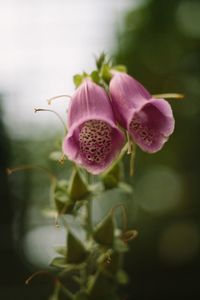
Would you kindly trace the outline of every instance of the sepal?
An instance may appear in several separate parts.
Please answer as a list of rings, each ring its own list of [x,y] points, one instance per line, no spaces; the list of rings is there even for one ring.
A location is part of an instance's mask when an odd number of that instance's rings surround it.
[[[79,264],[84,262],[87,258],[89,253],[88,252],[85,248],[82,242],[70,231],[68,232],[67,243],[67,254],[66,259],[67,263],[72,264]]]
[[[113,217],[111,213],[110,213],[105,216],[105,217],[97,226],[94,232],[94,234],[93,236],[96,242],[104,246],[111,246],[113,245],[114,237],[114,229],[115,229]]]
[[[77,74],[73,76],[73,81],[76,88],[78,88],[82,83],[84,79],[84,76],[80,74]]]
[[[109,170],[108,172],[103,173],[101,177],[103,184],[106,190],[107,189],[111,189],[117,187],[121,178],[121,170],[120,165],[118,162],[117,164],[113,164],[113,165]]]
[[[90,193],[86,182],[80,172],[77,168],[74,168],[69,182],[68,191],[69,196],[71,200],[75,201],[80,200],[78,201],[85,199]]]
[[[123,73],[127,73],[127,67],[124,65],[115,65],[117,66],[113,66],[112,69]]]

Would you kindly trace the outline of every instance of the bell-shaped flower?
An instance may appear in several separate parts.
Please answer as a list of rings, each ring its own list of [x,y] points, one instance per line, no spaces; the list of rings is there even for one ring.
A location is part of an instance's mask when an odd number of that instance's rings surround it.
[[[63,150],[69,159],[80,165],[93,174],[98,174],[104,171],[112,162],[120,151],[124,144],[125,140],[124,135],[117,126],[109,97],[104,89],[93,82],[89,79],[85,79],[75,92],[71,100],[68,111],[68,133],[63,142]]]
[[[110,93],[113,107],[118,123],[128,131],[133,140],[143,151],[151,153],[159,151],[172,133],[174,129],[174,123],[175,123],[171,107],[166,100],[153,98],[151,95],[140,83],[130,76],[124,73],[116,72],[110,82]]]

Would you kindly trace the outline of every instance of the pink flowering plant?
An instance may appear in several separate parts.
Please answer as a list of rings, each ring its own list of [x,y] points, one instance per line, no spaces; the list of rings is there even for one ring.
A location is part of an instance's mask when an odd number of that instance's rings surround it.
[[[111,191],[115,188],[132,190],[127,184],[123,182],[123,160],[127,154],[130,160],[130,175],[134,174],[134,166],[135,154],[137,146],[143,151],[150,153],[160,151],[174,130],[174,117],[169,103],[163,98],[177,98],[182,96],[178,94],[151,95],[144,86],[128,74],[124,65],[116,66],[107,60],[103,53],[96,61],[96,70],[89,74],[74,75],[75,90],[69,101],[69,105],[67,113],[66,134],[62,141],[61,151],[63,156],[58,158],[58,162],[64,164],[68,159],[71,163],[71,173],[70,178],[58,179],[53,177],[51,189],[51,197],[60,224],[66,227],[66,244],[56,249],[57,255],[51,263],[52,271],[52,276],[55,280],[55,288],[49,300],[62,300],[66,299],[81,300],[119,300],[124,298],[120,293],[120,286],[128,283],[128,277],[123,267],[123,257],[129,248],[129,242],[137,236],[137,230],[127,228],[126,211],[124,203],[119,203],[110,210],[99,222],[95,225],[92,207],[96,197],[109,189]],[[80,236],[68,220],[69,215],[79,229]],[[121,223],[116,216],[116,210],[121,210],[122,214]],[[37,272],[30,277],[27,282],[35,276],[45,272]],[[35,111],[41,111],[46,109],[38,109]]]

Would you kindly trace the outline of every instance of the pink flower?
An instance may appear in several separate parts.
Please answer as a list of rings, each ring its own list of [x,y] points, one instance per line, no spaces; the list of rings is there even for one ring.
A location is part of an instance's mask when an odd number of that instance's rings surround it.
[[[63,142],[63,150],[69,159],[75,162],[94,174],[98,174],[104,171],[113,161],[123,146],[125,141],[124,136],[117,126],[110,101],[104,89],[86,78],[81,85],[76,91],[72,97],[68,112],[68,133]]]
[[[144,151],[151,153],[159,151],[172,133],[174,129],[174,123],[175,123],[171,107],[168,102],[163,99],[155,99],[150,94],[140,83],[130,76],[124,73],[116,72],[110,82],[110,93],[113,107],[117,120],[128,132],[137,145]]]

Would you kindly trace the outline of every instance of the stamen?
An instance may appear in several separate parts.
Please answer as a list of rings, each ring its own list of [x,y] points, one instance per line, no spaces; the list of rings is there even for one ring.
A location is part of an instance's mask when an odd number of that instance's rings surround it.
[[[35,113],[43,111],[44,113],[44,111],[48,112],[52,112],[53,113],[58,117],[62,124],[63,125],[65,134],[67,133],[67,129],[65,123],[62,118],[56,111],[49,109],[35,108],[34,107],[34,111]]]
[[[59,96],[55,96],[49,99],[47,99],[48,105],[51,105],[52,101],[56,100],[54,99],[63,98],[71,98],[71,96],[69,95],[57,95]]]
[[[53,183],[57,180],[54,174],[50,172],[47,168],[35,165],[23,165],[13,168],[7,168],[6,171],[8,175],[10,175],[15,172],[20,171],[37,169],[42,171],[48,174],[50,178]]]
[[[135,239],[138,235],[138,231],[136,230],[129,230],[125,232],[124,232],[121,237],[122,240],[126,243],[133,239]]]
[[[41,275],[45,275],[49,277],[54,280],[54,282],[60,281],[56,278],[58,277],[56,277],[49,272],[44,270],[45,271],[41,270],[43,271],[38,271],[34,273],[29,277],[28,278],[27,280],[26,278],[25,284],[28,285],[32,280],[33,279],[38,276]]]
[[[168,93],[164,94],[158,94],[151,96],[158,99],[162,98],[167,99],[183,99],[184,97],[184,95],[183,94],[175,93]]]
[[[80,149],[85,158],[86,158],[89,162],[99,164],[103,162],[108,154],[111,152],[111,129],[109,125],[103,121],[99,120],[91,120],[84,123],[80,131],[79,138],[80,145]]]

